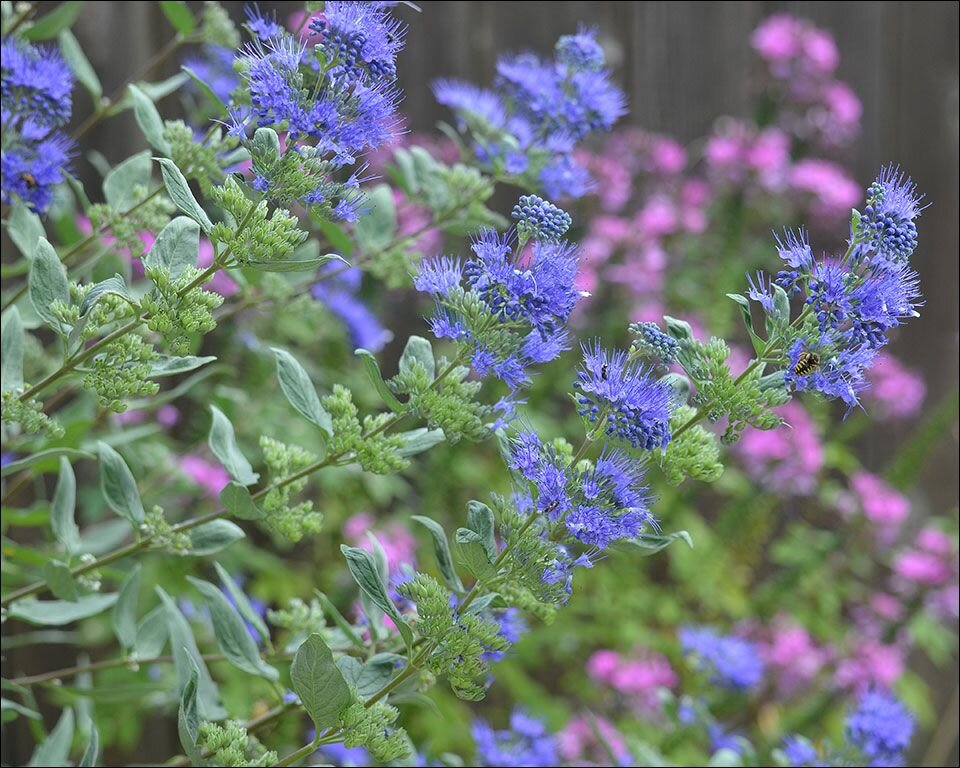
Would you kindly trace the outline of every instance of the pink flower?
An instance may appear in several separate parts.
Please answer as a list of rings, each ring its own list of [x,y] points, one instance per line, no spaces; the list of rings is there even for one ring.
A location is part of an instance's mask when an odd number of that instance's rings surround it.
[[[892,354],[881,352],[868,372],[868,379],[871,385],[864,393],[864,398],[881,417],[892,419],[906,419],[912,417],[919,411],[926,394],[926,386],[920,375],[904,366]]]
[[[861,195],[861,188],[841,167],[829,161],[814,159],[805,159],[796,163],[789,174],[788,183],[794,191],[810,195],[814,199],[810,210],[814,215],[827,219],[832,219],[849,217],[851,208],[859,202]]]
[[[220,493],[231,481],[228,472],[222,467],[194,454],[188,454],[180,458],[179,464],[180,470],[196,484],[203,488],[209,496],[216,498]]]
[[[678,222],[676,209],[672,201],[664,195],[656,195],[650,199],[638,214],[636,220],[636,225],[646,237],[657,238],[676,232]]]
[[[654,170],[665,175],[675,175],[683,170],[687,161],[687,154],[683,146],[673,139],[665,137],[659,137],[654,140],[651,152],[651,162]]]
[[[760,652],[769,669],[777,676],[778,687],[787,696],[812,682],[828,660],[829,652],[816,644],[803,626],[786,619],[779,619],[774,626],[772,635],[768,641],[760,644]]]
[[[741,142],[732,136],[714,135],[708,139],[704,153],[707,164],[713,171],[728,172],[738,167],[742,160],[743,147]]]
[[[745,159],[748,166],[758,174],[765,185],[769,187],[778,187],[783,181],[790,159],[790,140],[784,132],[775,128],[770,128],[763,131],[753,142],[747,150]]]
[[[363,539],[366,531],[372,529],[374,521],[373,516],[368,513],[358,513],[348,518],[343,525],[343,534],[345,538],[352,543]]]
[[[609,684],[621,662],[621,656],[615,651],[606,649],[602,649],[593,653],[589,658],[586,665],[586,669],[588,674],[594,681]]]
[[[562,730],[557,734],[558,750],[564,764],[609,765],[611,752],[619,765],[630,764],[631,760],[624,738],[610,722],[603,718],[592,715],[588,717],[578,715],[572,718]]]
[[[908,516],[910,511],[910,503],[907,498],[885,483],[878,477],[866,471],[857,471],[850,479],[850,486],[859,499],[861,508],[865,516],[873,522],[881,526],[896,526],[903,522]]]
[[[837,128],[855,129],[858,127],[862,112],[862,103],[855,93],[846,83],[839,81],[833,81],[826,88],[823,95],[824,103],[827,108],[833,122]]]
[[[806,62],[809,68],[818,74],[827,75],[835,70],[839,62],[839,53],[833,37],[827,32],[811,25],[805,26],[802,42],[803,52],[806,58]]]
[[[167,404],[157,409],[155,416],[157,423],[168,429],[174,426],[179,419],[179,411],[175,406]]]
[[[898,620],[902,616],[903,610],[903,606],[901,600],[897,597],[888,593],[882,592],[872,594],[869,601],[870,607],[877,616],[888,622],[893,622]]]
[[[862,638],[855,644],[855,651],[850,657],[838,663],[835,677],[837,686],[859,692],[867,690],[873,686],[889,688],[904,674],[904,653],[897,645],[887,645],[870,638]]]
[[[926,551],[932,554],[943,556],[949,555],[953,549],[953,543],[950,537],[946,534],[938,529],[931,527],[926,527],[919,532],[916,539],[917,546]]]
[[[226,297],[232,296],[238,292],[238,288],[236,284],[228,275],[226,271],[221,270],[216,272],[205,288]],[[198,259],[198,267],[205,268],[213,264],[214,256],[214,249],[212,244],[206,237],[201,237],[199,246]]]
[[[820,484],[818,479],[824,463],[823,447],[812,420],[799,402],[794,401],[774,410],[787,422],[784,426],[774,430],[765,431],[749,429],[744,432],[740,441],[734,445],[746,472],[766,487],[783,493],[803,496],[813,494]]]
[[[913,550],[902,553],[898,556],[893,567],[896,574],[907,581],[924,586],[942,586],[948,582],[951,575],[949,566],[940,558],[928,553]]]
[[[371,552],[374,546],[367,533],[373,533],[386,555],[391,575],[396,575],[404,564],[411,564],[415,562],[416,540],[409,530],[400,523],[392,523],[382,528],[374,528],[372,515],[362,513],[353,516],[344,523],[344,537],[353,545]]]
[[[784,14],[778,14],[768,18],[759,25],[753,33],[751,43],[753,47],[761,57],[769,62],[784,62],[792,59],[799,53],[798,38],[798,20],[791,16]]]

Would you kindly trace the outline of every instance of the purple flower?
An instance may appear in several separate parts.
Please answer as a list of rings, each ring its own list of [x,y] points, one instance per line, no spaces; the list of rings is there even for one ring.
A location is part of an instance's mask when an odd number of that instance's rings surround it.
[[[73,74],[58,50],[52,47],[34,45],[9,37],[2,44],[2,63],[0,67],[0,94],[2,98],[2,122],[5,130],[15,126],[33,138],[40,138],[50,129],[64,125],[70,119],[72,104]]]
[[[314,298],[321,302],[344,323],[349,333],[352,345],[373,352],[381,350],[392,337],[392,333],[382,325],[376,316],[356,294],[362,276],[360,270],[352,267],[342,271],[337,271],[336,276],[314,284],[312,291]],[[340,268],[330,261],[327,271],[331,272]]]
[[[39,213],[45,212],[53,200],[53,187],[63,181],[73,149],[72,141],[60,133],[56,132],[37,142],[20,140],[14,135],[8,145],[0,153],[0,167],[2,171],[2,203],[9,204],[14,194]]]
[[[882,169],[876,180],[867,190],[867,203],[857,228],[857,236],[862,242],[862,247],[871,254],[875,263],[886,264],[907,261],[917,246],[917,232],[915,221],[922,211],[920,203],[923,196],[919,194],[912,180],[891,164]]]
[[[680,641],[684,655],[692,657],[695,668],[709,672],[713,683],[722,687],[738,690],[747,690],[756,687],[761,682],[764,672],[764,665],[756,644],[733,636],[721,635],[708,627],[685,627],[680,629]]]
[[[544,242],[559,242],[572,223],[572,219],[568,213],[549,202],[535,195],[529,195],[520,197],[512,212],[512,217],[517,220],[517,232],[522,241],[532,239]]]
[[[574,70],[597,71],[603,68],[604,62],[603,50],[596,40],[596,29],[585,29],[582,25],[577,34],[562,36],[557,42],[555,48],[558,62]]]
[[[814,264],[814,259],[807,235],[803,229],[798,232],[785,231],[783,239],[777,236],[777,245],[778,255],[785,264],[787,268],[779,272],[775,282],[793,295],[800,292],[799,280],[810,274]]]
[[[310,29],[321,36],[320,46],[333,63],[332,76],[376,80],[381,79],[392,80],[396,78],[396,56],[403,47],[406,26],[389,15],[380,3],[366,2],[343,2],[331,1],[325,3],[323,16],[315,18],[310,22]]]
[[[791,768],[803,768],[814,765],[818,757],[817,751],[809,741],[802,737],[791,735],[785,738],[783,744],[783,751],[788,761]]]
[[[859,404],[859,392],[868,386],[865,375],[876,355],[876,350],[866,346],[840,348],[826,336],[818,340],[797,339],[789,350],[785,372],[785,383],[796,391],[815,391],[829,398],[842,400],[851,409]]]
[[[676,401],[674,391],[668,386],[656,380],[639,363],[631,362],[626,351],[611,352],[600,347],[599,342],[583,346],[583,361],[573,388],[578,392],[579,413],[593,423],[603,419],[606,424],[606,434],[624,440],[633,446],[646,449],[665,448],[670,439],[669,420]]]
[[[263,13],[256,5],[245,7],[245,14],[247,18],[245,25],[253,35],[262,41],[267,41],[283,35],[284,31],[283,27],[277,23],[276,19]]]
[[[207,44],[203,46],[199,55],[186,57],[182,63],[194,72],[198,78],[207,84],[216,96],[228,104],[232,92],[240,82],[239,77],[233,68],[235,54],[233,50],[219,46]],[[192,91],[199,93],[199,87],[191,80],[186,87]]]
[[[914,719],[903,705],[891,695],[880,691],[867,692],[860,700],[857,709],[848,716],[846,724],[846,737],[849,744],[859,749],[872,765],[898,765],[903,763],[904,753],[911,743],[914,727]]]
[[[518,768],[526,766],[552,766],[557,764],[557,748],[556,737],[548,732],[543,721],[528,715],[516,708],[510,716],[510,730],[494,730],[486,721],[479,719],[474,720],[471,728],[476,748],[476,756],[479,764],[485,766],[501,766],[507,768]]]

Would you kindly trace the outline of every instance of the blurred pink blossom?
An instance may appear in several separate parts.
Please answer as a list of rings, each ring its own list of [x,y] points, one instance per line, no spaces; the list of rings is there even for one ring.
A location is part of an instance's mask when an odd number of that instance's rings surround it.
[[[770,672],[776,675],[777,686],[784,695],[789,695],[810,684],[828,661],[830,654],[828,650],[816,644],[806,629],[801,625],[785,618],[779,618],[774,624],[771,633],[767,639],[760,643],[760,652]]]
[[[572,718],[562,730],[557,733],[558,751],[565,765],[608,765],[612,754],[617,764],[624,765],[630,764],[630,756],[623,737],[612,723],[602,717],[577,715]]]
[[[223,467],[195,454],[188,454],[181,457],[179,461],[180,470],[199,486],[210,496],[216,498],[220,493],[231,481],[228,472]]]
[[[862,194],[860,187],[847,173],[843,168],[829,161],[818,159],[804,159],[796,163],[790,171],[788,182],[794,191],[813,197],[811,212],[815,215],[825,219],[833,219],[849,217],[851,208],[859,202]]]
[[[926,385],[920,375],[902,365],[899,360],[889,353],[880,352],[866,375],[871,385],[864,392],[864,400],[870,407],[871,412],[882,418],[897,419],[907,419],[917,414],[924,400],[926,393]]]
[[[860,638],[856,643],[854,652],[847,658],[838,663],[835,676],[836,684],[841,688],[862,692],[876,686],[889,689],[902,675],[905,667],[903,650],[896,645],[885,644],[871,638]]]
[[[909,500],[878,477],[866,471],[858,471],[850,477],[850,487],[858,499],[864,515],[874,523],[882,527],[896,527],[909,516],[910,508]]]
[[[747,429],[734,449],[739,456],[741,464],[747,473],[766,487],[784,493],[798,495],[809,495],[815,492],[819,484],[819,476],[824,464],[824,449],[812,420],[803,407],[795,400],[774,410],[787,422],[782,427],[767,431]]]

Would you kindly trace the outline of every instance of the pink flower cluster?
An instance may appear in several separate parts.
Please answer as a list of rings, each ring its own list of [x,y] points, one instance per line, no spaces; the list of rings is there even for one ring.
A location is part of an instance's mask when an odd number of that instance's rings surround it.
[[[613,755],[617,765],[631,765],[631,758],[624,738],[612,723],[606,719],[595,715],[575,715],[556,736],[558,751],[564,765],[576,766],[581,765],[607,765]]]
[[[194,483],[204,490],[206,495],[212,498],[217,498],[221,492],[231,481],[229,474],[222,466],[203,457],[195,454],[186,454],[179,459],[179,469]]]
[[[589,676],[594,681],[608,686],[628,700],[631,706],[638,712],[651,713],[660,710],[656,691],[661,688],[673,688],[678,682],[677,676],[666,657],[648,649],[638,648],[628,658],[612,650],[599,650],[593,653],[587,662],[586,669]]]
[[[877,476],[861,469],[850,476],[849,483],[857,508],[874,524],[880,541],[889,543],[893,541],[902,524],[910,515],[910,503],[908,499]]]
[[[782,696],[791,696],[810,686],[824,667],[831,661],[832,653],[828,648],[818,645],[804,626],[785,616],[776,619],[768,630],[762,631],[756,639],[767,671]]]
[[[402,565],[415,565],[416,540],[410,531],[400,523],[392,522],[381,528],[375,528],[376,520],[370,513],[358,513],[347,519],[343,526],[343,535],[347,542],[352,545],[368,551],[373,551],[373,544],[367,534],[369,532],[374,534],[386,554],[391,576],[397,575]]]
[[[926,386],[922,377],[917,373],[907,368],[893,356],[886,352],[881,352],[868,372],[867,376],[871,386],[864,391],[864,400],[870,407],[871,415],[889,419],[909,419],[917,414],[924,400],[926,393]]]
[[[753,48],[766,63],[772,80],[775,84],[773,96],[780,107],[778,117],[783,128],[805,142],[833,147],[849,143],[859,133],[862,104],[846,83],[835,79],[834,74],[839,62],[839,54],[835,41],[829,33],[807,21],[779,13],[767,19],[756,29],[752,37]]]
[[[814,424],[807,412],[799,402],[792,401],[774,410],[787,422],[783,428],[766,431],[752,429],[746,430],[734,449],[745,472],[767,489],[781,493],[801,496],[812,495],[818,489],[820,473],[824,464],[824,449]]]
[[[940,530],[928,525],[920,531],[910,546],[898,554],[893,563],[894,585],[897,591],[905,595],[911,595],[921,591],[925,593],[926,607],[935,615],[944,620],[956,621],[960,612],[960,601],[958,553],[956,541]]]

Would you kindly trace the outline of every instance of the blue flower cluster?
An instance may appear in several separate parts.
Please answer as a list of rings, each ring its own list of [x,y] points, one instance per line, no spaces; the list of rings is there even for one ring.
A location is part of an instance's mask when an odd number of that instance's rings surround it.
[[[623,351],[609,352],[596,342],[583,347],[583,362],[573,386],[578,393],[579,413],[592,423],[601,422],[606,423],[605,434],[626,441],[634,447],[649,450],[666,447],[670,439],[669,419],[676,402],[676,392],[666,384],[654,378],[649,371]]]
[[[680,347],[679,342],[671,336],[661,330],[659,326],[655,323],[647,321],[631,324],[630,330],[636,338],[635,345],[639,350],[648,355],[658,358],[663,365],[669,365],[676,362]]]
[[[463,264],[450,256],[423,260],[414,281],[417,289],[433,295],[438,306],[430,322],[433,333],[440,338],[448,338],[469,346],[472,366],[481,377],[493,374],[515,389],[529,383],[529,366],[555,359],[567,346],[567,335],[564,326],[579,297],[574,285],[579,256],[576,248],[564,242],[533,241],[529,253],[519,254],[513,232],[502,235],[491,229],[484,229],[475,236],[471,246],[474,256]]]
[[[2,203],[9,204],[15,196],[39,213],[45,212],[52,202],[54,186],[63,181],[73,148],[71,140],[58,130],[70,120],[72,105],[73,75],[57,48],[35,45],[9,37],[3,41],[0,62],[0,95],[2,99],[2,142],[0,164],[2,168]]]
[[[335,277],[316,283],[312,289],[313,297],[320,301],[336,316],[342,321],[348,330],[353,348],[362,348],[372,352],[379,352],[392,337],[392,333],[382,325],[376,316],[357,295],[362,281],[362,271],[353,267],[345,269],[336,262],[328,262],[320,272],[337,272]]]
[[[603,52],[595,38],[595,31],[581,29],[578,34],[563,37],[557,42],[555,60],[544,60],[530,53],[501,58],[497,66],[497,77],[494,89],[484,89],[455,80],[440,80],[433,86],[436,99],[456,112],[462,130],[470,132],[476,159],[494,173],[515,177],[532,188],[545,191],[550,198],[580,197],[591,189],[592,181],[587,171],[574,158],[575,145],[593,132],[608,130],[625,112],[625,97],[604,68]]]
[[[532,239],[548,242],[559,242],[572,224],[572,219],[568,213],[549,202],[535,195],[528,195],[520,197],[512,212],[512,216],[517,222],[516,228],[519,237],[523,242]]]
[[[764,672],[764,664],[760,656],[758,647],[752,642],[733,636],[722,635],[707,627],[685,627],[680,629],[680,642],[684,655],[692,657],[695,668],[710,672],[712,682],[717,685],[736,690],[747,690],[755,687],[761,682]]]
[[[366,153],[396,138],[402,125],[397,109],[401,95],[394,83],[396,76],[396,55],[403,46],[404,26],[390,15],[381,2],[328,2],[323,15],[310,24],[319,41],[316,45],[307,47],[274,22],[253,12],[247,25],[256,38],[240,52],[240,72],[247,85],[248,104],[231,104],[230,132],[246,142],[250,124],[286,132],[285,156],[295,152],[295,170],[310,177],[315,184],[298,198],[303,204],[324,206],[337,218],[355,222],[363,202],[358,190],[362,168],[344,182],[335,181],[331,174],[347,166],[356,166]],[[283,184],[278,174],[289,166],[279,163],[274,153],[252,151],[256,189],[266,193]]]
[[[906,708],[894,697],[886,693],[878,691],[872,691],[865,694],[858,703],[858,707],[848,716],[846,724],[846,736],[848,743],[858,749],[870,761],[870,765],[902,765],[904,758],[904,753],[911,743],[914,727],[914,720]]]
[[[858,393],[866,386],[865,375],[880,348],[888,342],[888,332],[916,316],[922,303],[917,274],[908,263],[916,244],[916,227],[914,221],[922,209],[914,183],[894,167],[886,167],[868,190],[868,203],[865,214],[855,214],[850,247],[843,259],[815,259],[805,233],[787,233],[777,246],[785,266],[771,283],[760,276],[751,282],[750,296],[769,313],[773,312],[774,293],[781,288],[793,295],[804,293],[807,320],[786,346],[785,382],[796,391],[815,391],[831,398],[841,398],[850,408],[858,404]]]
[[[476,748],[477,764],[485,766],[500,766],[510,768],[545,766],[553,766],[558,764],[558,755],[556,738],[548,731],[544,722],[525,713],[519,709],[515,709],[511,714],[509,730],[495,730],[486,722],[480,719],[474,720],[472,727],[472,733]]]

